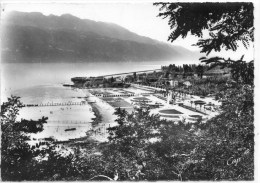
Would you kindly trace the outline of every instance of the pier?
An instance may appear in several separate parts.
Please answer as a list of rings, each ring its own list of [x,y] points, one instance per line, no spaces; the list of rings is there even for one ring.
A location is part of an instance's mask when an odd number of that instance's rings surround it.
[[[92,121],[87,121],[73,120],[47,120],[47,123],[51,123],[60,124],[58,123],[63,124],[83,124],[92,123]]]
[[[49,102],[47,103],[31,104],[24,104],[25,107],[40,107],[55,106],[65,106],[80,105],[85,105],[88,103],[84,102],[71,102],[57,103]]]

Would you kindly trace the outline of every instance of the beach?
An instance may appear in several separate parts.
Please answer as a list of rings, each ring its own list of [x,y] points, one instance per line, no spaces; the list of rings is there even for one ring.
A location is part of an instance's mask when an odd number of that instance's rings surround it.
[[[66,88],[61,85],[43,85],[20,90],[16,91],[13,95],[19,94],[21,97],[21,101],[26,105],[31,104],[39,106],[25,107],[21,108],[17,120],[24,119],[31,120],[37,120],[43,117],[48,117],[47,123],[44,126],[44,130],[39,133],[31,135],[32,139],[39,139],[51,137],[59,141],[65,141],[71,139],[78,138],[86,136],[86,132],[92,129],[92,122],[95,117],[94,113],[91,106],[85,101],[84,97],[86,96],[85,91],[70,88]],[[67,131],[64,130],[75,128],[75,130]]]
[[[47,123],[43,125],[45,129],[41,132],[36,134],[31,134],[31,139],[38,141],[50,137],[58,141],[67,141],[73,139],[78,139],[88,137],[98,141],[106,141],[108,136],[107,128],[116,125],[115,120],[117,116],[113,114],[115,110],[113,107],[101,99],[91,94],[85,89],[79,89],[67,88],[60,85],[45,86],[30,88],[28,90],[16,91],[23,95],[23,91],[26,94],[21,99],[24,105],[39,105],[37,106],[25,107],[21,108],[17,120],[25,119],[30,120],[37,120],[43,117],[48,117]],[[33,97],[30,97],[30,92]]]
[[[118,116],[114,115],[115,109],[110,105],[101,99],[91,94],[89,94],[89,96],[87,99],[87,101],[92,108],[93,113],[94,111],[95,117],[92,124],[93,128],[93,129],[90,133],[91,138],[92,138],[99,141],[107,141],[108,133],[107,128],[117,125],[118,124],[114,121],[117,117]]]

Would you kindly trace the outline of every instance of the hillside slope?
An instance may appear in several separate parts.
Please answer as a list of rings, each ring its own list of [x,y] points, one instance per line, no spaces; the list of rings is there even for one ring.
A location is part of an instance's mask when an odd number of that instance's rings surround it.
[[[195,54],[188,50],[176,47],[142,36],[140,36],[122,27],[115,24],[100,22],[96,22],[91,20],[81,19],[68,14],[60,16],[56,16],[52,15],[46,16],[40,13],[31,13],[11,12],[3,22],[2,41],[2,62],[74,62],[78,61],[82,62],[101,61],[146,61],[188,59]]]

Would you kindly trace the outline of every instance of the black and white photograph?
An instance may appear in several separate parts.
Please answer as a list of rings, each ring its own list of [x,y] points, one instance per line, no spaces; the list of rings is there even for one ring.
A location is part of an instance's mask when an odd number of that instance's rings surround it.
[[[259,164],[257,154],[257,139],[259,135],[256,110],[259,66],[254,60],[257,54],[257,12],[259,4],[255,1],[144,1],[115,1],[111,0],[83,1],[7,1],[1,0],[1,67],[1,181],[132,181],[259,181]]]

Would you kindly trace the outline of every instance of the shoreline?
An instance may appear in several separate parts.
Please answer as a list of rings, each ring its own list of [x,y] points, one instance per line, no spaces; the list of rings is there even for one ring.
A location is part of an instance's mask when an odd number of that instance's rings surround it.
[[[107,141],[108,133],[106,129],[115,122],[114,120],[116,119],[113,113],[114,113],[114,108],[101,99],[93,95],[91,95],[91,99],[89,98],[85,98],[85,100],[91,108],[91,110],[94,114],[94,117],[90,119],[92,120],[91,125],[91,129],[85,131],[85,135],[81,137],[77,138],[70,139],[67,141],[60,142],[60,143],[65,145],[66,144],[75,145],[79,143],[85,143],[92,142],[93,140],[97,143],[101,143],[105,141]],[[59,141],[56,142],[59,143]]]
[[[93,103],[88,103],[91,107],[92,108],[92,112],[94,112],[95,118],[91,118],[93,119],[92,126],[93,128],[97,126],[99,124],[103,122],[103,117],[100,111],[97,106],[97,104]]]

